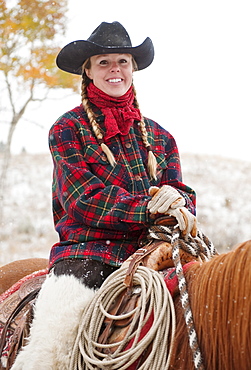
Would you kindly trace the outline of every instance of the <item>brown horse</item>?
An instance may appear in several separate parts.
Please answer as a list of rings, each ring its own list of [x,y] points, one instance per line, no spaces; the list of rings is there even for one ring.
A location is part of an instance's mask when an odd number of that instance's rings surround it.
[[[24,277],[36,271],[44,269],[48,267],[48,260],[44,258],[27,258],[29,259],[24,259],[11,262],[5,265],[0,267],[0,294],[1,294],[11,287],[11,286]]]
[[[210,261],[199,264],[199,263],[192,264],[185,272],[191,308],[193,315],[195,328],[197,333],[198,343],[202,354],[205,370],[244,370],[251,369],[251,353],[250,349],[251,337],[251,297],[250,293],[251,289],[251,240],[241,244],[230,252],[213,257]],[[194,366],[192,354],[189,344],[187,330],[182,309],[180,303],[180,296],[177,288],[174,298],[174,302],[176,314],[176,331],[170,365],[169,369],[182,370],[194,370]]]
[[[190,303],[194,319],[195,328],[197,333],[198,341],[203,358],[205,369],[210,370],[244,370],[251,369],[251,353],[250,349],[251,337],[251,240],[241,244],[232,251],[215,257],[211,260],[202,264],[194,264],[189,268],[185,274],[188,288]],[[191,350],[189,346],[186,325],[184,320],[178,293],[174,299],[176,311],[177,326],[176,331],[175,342],[172,354],[171,369],[189,370],[194,369]]]
[[[232,251],[224,254],[214,256],[208,262],[188,264],[184,271],[194,324],[205,370],[244,370],[251,369],[251,353],[250,349],[251,335],[251,240],[241,244]],[[195,370],[192,351],[189,345],[189,337],[180,300],[180,294],[177,286],[173,297],[176,317],[176,328],[169,369],[182,370]],[[127,369],[136,370],[138,366],[137,360]],[[146,357],[141,356],[140,360],[147,361]],[[116,344],[117,340],[110,341]]]

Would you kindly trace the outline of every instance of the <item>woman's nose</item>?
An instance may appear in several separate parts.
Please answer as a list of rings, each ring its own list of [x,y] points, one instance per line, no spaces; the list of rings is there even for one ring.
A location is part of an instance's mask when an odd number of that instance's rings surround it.
[[[119,64],[118,64],[115,62],[113,62],[111,66],[111,70],[110,68],[111,72],[116,72],[120,71],[120,69]]]

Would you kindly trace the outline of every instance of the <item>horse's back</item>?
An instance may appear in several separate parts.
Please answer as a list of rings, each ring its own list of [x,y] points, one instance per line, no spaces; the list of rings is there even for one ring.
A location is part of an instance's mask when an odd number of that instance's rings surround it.
[[[24,259],[11,262],[5,265],[0,267],[0,295],[8,289],[18,281],[24,277],[36,271],[42,270],[48,267],[48,260],[44,258],[27,258],[29,259]]]

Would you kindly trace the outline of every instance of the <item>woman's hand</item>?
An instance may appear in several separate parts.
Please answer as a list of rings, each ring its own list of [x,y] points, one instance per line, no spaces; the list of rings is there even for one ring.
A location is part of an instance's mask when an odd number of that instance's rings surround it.
[[[149,193],[152,197],[148,204],[148,209],[151,214],[167,214],[176,218],[183,236],[186,238],[190,233],[192,237],[196,237],[197,233],[196,217],[185,207],[185,200],[177,190],[172,187],[168,185],[164,185],[160,188],[156,187],[150,187]]]
[[[152,198],[149,202],[147,207],[150,213],[154,214],[161,213],[166,214],[166,212],[170,209],[168,208],[174,209],[178,207],[181,207],[185,205],[185,200],[179,192],[174,188],[168,185],[164,185],[160,188],[159,188],[155,186],[150,187],[149,192],[149,193],[152,197]]]
[[[175,217],[179,225],[179,228],[181,232],[183,237],[186,239],[190,233],[192,237],[196,237],[197,233],[197,227],[196,218],[187,208],[183,207],[179,207],[175,209],[171,209],[166,213],[169,215]]]

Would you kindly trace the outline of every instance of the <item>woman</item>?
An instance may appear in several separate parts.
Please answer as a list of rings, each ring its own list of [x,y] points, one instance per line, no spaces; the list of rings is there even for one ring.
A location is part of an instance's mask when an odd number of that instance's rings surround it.
[[[84,305],[93,297],[95,290],[100,287],[105,278],[115,270],[145,242],[149,228],[158,217],[168,214],[175,217],[185,236],[195,231],[195,192],[182,183],[181,171],[178,151],[174,138],[154,121],[143,117],[139,109],[133,82],[133,72],[147,67],[153,62],[154,52],[152,41],[148,38],[139,46],[132,47],[129,36],[123,26],[118,22],[108,23],[102,22],[86,41],[81,40],[70,43],[61,50],[57,58],[57,66],[66,72],[82,75],[82,101],[81,105],[62,115],[50,130],[49,141],[54,165],[53,184],[53,210],[55,226],[60,238],[59,242],[52,247],[50,258],[51,273],[44,284],[37,301],[35,315],[29,344],[19,355],[13,369],[67,369],[78,324]]]

